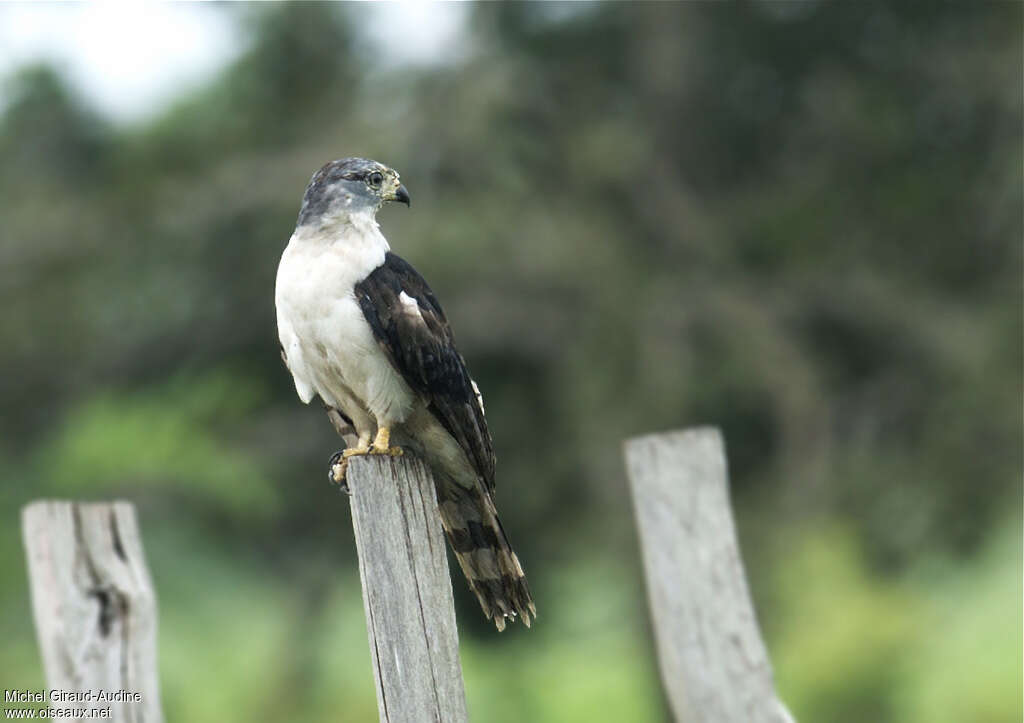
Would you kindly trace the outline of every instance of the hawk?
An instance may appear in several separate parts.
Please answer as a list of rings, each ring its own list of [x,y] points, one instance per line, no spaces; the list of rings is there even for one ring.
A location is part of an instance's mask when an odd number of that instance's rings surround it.
[[[521,565],[498,518],[493,499],[495,487],[495,459],[481,395],[456,347],[446,316],[429,286],[410,264],[392,252],[374,217],[386,201],[411,202],[397,172],[375,160],[348,158],[328,163],[315,173],[306,189],[295,228],[278,266],[275,300],[282,354],[304,404],[319,396],[330,410],[335,410],[357,431],[358,443],[332,458],[332,475],[341,483],[348,458],[360,455],[399,455],[405,447],[421,457],[432,470],[443,528],[456,557],[486,616],[502,631],[508,619],[519,618],[528,626],[537,613]]]

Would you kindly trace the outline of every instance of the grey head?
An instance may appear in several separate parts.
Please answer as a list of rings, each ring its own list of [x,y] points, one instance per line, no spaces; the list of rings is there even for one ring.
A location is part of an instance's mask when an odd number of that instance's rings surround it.
[[[386,201],[398,201],[410,206],[410,197],[407,190],[400,182],[398,172],[374,160],[352,157],[329,162],[314,174],[306,189],[296,226],[319,225],[354,214],[374,214]]]

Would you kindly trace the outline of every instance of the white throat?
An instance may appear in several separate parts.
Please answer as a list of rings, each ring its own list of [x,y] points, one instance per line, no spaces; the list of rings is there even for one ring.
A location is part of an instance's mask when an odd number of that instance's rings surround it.
[[[321,287],[320,292],[329,290],[333,293],[351,290],[355,284],[364,279],[375,269],[382,265],[390,248],[375,219],[375,209],[370,208],[354,212],[346,212],[319,217],[318,224],[305,224],[296,228],[284,253],[278,279],[279,285],[301,287],[307,291],[312,287]]]

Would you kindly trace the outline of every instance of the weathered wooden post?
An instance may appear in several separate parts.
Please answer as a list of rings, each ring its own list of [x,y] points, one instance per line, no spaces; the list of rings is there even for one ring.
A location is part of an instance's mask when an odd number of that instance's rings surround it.
[[[156,660],[157,615],[154,588],[146,565],[133,506],[125,502],[87,504],[64,501],[36,501],[22,509],[22,529],[27,558],[34,617],[48,689],[70,696],[47,700],[49,707],[67,709],[110,708],[109,719],[123,723],[162,723],[163,717],[160,702]],[[114,699],[96,699],[101,690]],[[72,694],[92,694],[86,699]]]
[[[400,457],[355,457],[349,463],[347,474],[369,640],[375,678],[380,720],[390,723],[414,723],[419,721],[466,722],[467,713],[451,584],[432,475],[426,465],[410,454]]]
[[[757,625],[746,582],[729,501],[726,465],[721,434],[715,428],[698,428],[630,439],[625,442],[626,466],[631,483],[662,678],[677,722],[686,723],[785,723],[794,720],[775,694],[771,665]]]

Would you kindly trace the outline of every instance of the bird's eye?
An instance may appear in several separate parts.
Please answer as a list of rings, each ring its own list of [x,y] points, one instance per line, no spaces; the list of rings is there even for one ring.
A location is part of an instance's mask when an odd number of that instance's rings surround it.
[[[383,181],[383,177],[382,173],[378,172],[372,172],[368,177],[368,181],[371,186],[376,187],[380,186]]]

